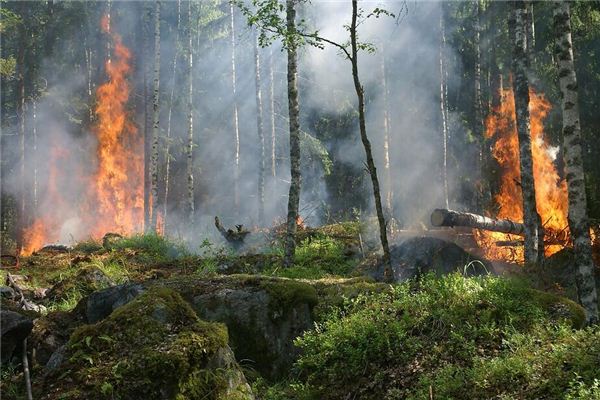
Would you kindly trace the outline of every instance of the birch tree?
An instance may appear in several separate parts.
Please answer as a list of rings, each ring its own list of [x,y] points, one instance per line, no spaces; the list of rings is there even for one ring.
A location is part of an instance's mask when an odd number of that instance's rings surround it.
[[[525,27],[527,5],[525,1],[515,1],[514,15],[513,86],[516,115],[516,121],[519,143],[521,184],[523,203],[523,214],[525,229],[524,257],[525,263],[541,263],[543,259],[543,228],[541,224],[541,220],[536,208],[536,197],[533,170],[533,161],[531,143],[529,106],[529,85],[527,73],[528,59],[527,35]]]
[[[568,215],[570,231],[574,249],[579,301],[585,310],[587,323],[592,324],[598,322],[598,300],[594,272],[594,268],[587,210],[587,201],[585,187],[585,177],[582,162],[582,143],[578,99],[578,87],[574,64],[570,17],[569,3],[564,1],[555,2],[554,19],[556,35],[556,45],[555,50],[559,68],[558,74],[562,99],[563,139],[565,168],[568,191],[569,211]]]
[[[234,147],[234,204],[237,215],[239,212],[239,186],[240,164],[240,143],[239,128],[238,111],[237,94],[236,71],[236,43],[235,28],[234,7],[234,3],[230,1],[230,32],[231,54],[231,69],[233,114],[232,115],[233,121],[234,141],[233,139]]]
[[[175,88],[175,80],[177,68],[179,40],[180,36],[181,18],[181,0],[177,0],[177,20],[175,42],[176,51],[174,53],[172,64],[172,73],[170,82],[171,86],[169,101],[169,107],[167,121],[167,128],[165,144],[165,165],[164,188],[163,211],[163,223],[165,232],[167,232],[168,214],[168,202],[170,181],[171,156],[170,152],[171,136],[172,116]]]
[[[158,0],[155,2],[154,23],[154,68],[153,91],[153,118],[152,141],[150,173],[151,177],[151,196],[152,200],[151,215],[151,226],[155,233],[157,229],[158,195],[158,160],[159,150],[158,146],[159,136],[159,115],[160,107],[159,103],[160,87],[160,12],[161,2]]]
[[[261,83],[260,64],[260,57],[258,41],[258,37],[254,36],[254,55],[255,77],[255,94],[257,113],[257,130],[259,146],[259,158],[258,167],[259,167],[257,192],[258,198],[258,221],[259,225],[264,225],[264,207],[265,199],[264,195],[265,177],[265,140],[263,118],[263,109]]]
[[[295,0],[286,0],[286,47],[288,60],[287,67],[288,95],[289,122],[290,142],[290,165],[291,179],[288,200],[288,209],[286,225],[285,253],[283,263],[285,267],[293,266],[296,245],[295,238],[297,227],[297,220],[299,212],[299,205],[301,185],[300,158],[300,125],[299,114],[300,116],[298,89],[297,74],[297,54],[298,40],[296,36],[296,19]]]
[[[187,84],[187,126],[188,130],[186,150],[187,182],[187,205],[188,223],[192,226],[195,215],[194,188],[193,161],[194,139],[193,116],[193,53],[192,27],[192,1],[188,1],[188,18],[186,30],[186,40],[187,70],[186,74]]]
[[[380,62],[383,99],[383,116],[384,138],[383,148],[384,168],[384,175],[386,191],[386,211],[390,219],[393,215],[393,192],[391,176],[390,158],[390,154],[389,150],[390,146],[390,126],[389,97],[389,93],[387,81],[386,62],[384,49],[382,47],[381,52]]]
[[[444,2],[440,2],[440,19],[439,24],[440,34],[439,57],[440,87],[440,106],[441,116],[442,138],[442,180],[444,201],[446,208],[449,208],[448,170],[448,127],[447,104],[447,97],[446,66],[445,62],[446,44],[445,15]]]

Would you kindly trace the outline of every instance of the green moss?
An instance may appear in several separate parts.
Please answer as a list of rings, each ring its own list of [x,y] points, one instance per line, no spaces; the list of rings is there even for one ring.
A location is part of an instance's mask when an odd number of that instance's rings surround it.
[[[312,309],[319,302],[317,292],[314,287],[307,283],[293,280],[283,279],[267,279],[260,281],[260,287],[268,292],[270,296],[270,300],[269,307],[274,315],[284,314],[297,307],[307,305]]]
[[[110,398],[114,396],[122,399],[163,398],[165,393],[170,397],[216,399],[226,388],[227,379],[223,378],[228,371],[210,370],[206,365],[218,350],[227,346],[228,336],[224,325],[200,321],[189,305],[175,291],[164,288],[153,288],[126,305],[117,309],[106,319],[94,325],[85,325],[76,329],[68,342],[67,361],[56,374],[61,374],[60,382],[69,382],[83,392],[96,398]],[[49,377],[48,383],[59,377]]]
[[[572,327],[578,329],[584,327],[585,323],[585,312],[583,308],[575,302],[564,297],[534,289],[531,289],[530,292],[534,301],[547,310],[554,319],[560,319],[562,318],[568,321]]]

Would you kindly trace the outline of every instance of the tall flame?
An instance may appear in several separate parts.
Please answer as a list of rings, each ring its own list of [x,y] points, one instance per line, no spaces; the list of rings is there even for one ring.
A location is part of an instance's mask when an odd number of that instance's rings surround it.
[[[83,182],[82,193],[79,204],[71,204],[71,208],[79,211],[80,231],[92,237],[99,237],[108,232],[130,234],[143,229],[143,142],[128,110],[131,89],[127,79],[131,69],[131,54],[119,35],[111,32],[108,15],[101,20],[102,31],[110,36],[112,57],[108,59],[105,65],[108,81],[97,88],[95,112],[97,121],[92,130],[98,142],[95,158],[90,159],[96,167],[95,171],[81,180],[71,180],[70,185],[74,182]],[[45,244],[60,240],[64,221],[59,220],[64,216],[52,212],[52,207],[65,202],[59,190],[59,179],[69,179],[70,172],[60,171],[58,160],[70,156],[57,145],[50,150],[48,189],[45,198],[51,209],[36,219],[24,233],[21,255],[28,255]]]
[[[540,215],[546,234],[545,256],[556,253],[567,245],[569,236],[567,216],[568,208],[567,188],[565,180],[560,178],[554,162],[558,150],[550,146],[544,136],[543,122],[552,107],[544,96],[530,89],[530,112],[533,164],[537,211]],[[486,137],[496,139],[492,153],[502,169],[502,175],[499,193],[494,197],[498,208],[497,217],[523,222],[522,194],[520,184],[520,176],[519,145],[516,127],[514,98],[512,89],[501,89],[501,104],[486,120]],[[513,241],[521,238],[501,233],[485,231],[476,231],[475,235],[487,258],[519,262],[523,262],[523,246],[507,246],[501,247],[494,245],[499,241]]]
[[[97,156],[98,160],[98,169],[91,183],[91,196],[93,200],[90,215],[96,222],[91,231],[92,235],[102,235],[111,230],[126,235],[142,229],[143,213],[143,142],[129,116],[127,108],[130,92],[130,88],[127,77],[131,69],[130,65],[131,55],[129,49],[123,45],[120,36],[109,31],[108,16],[102,19],[102,30],[110,34],[114,45],[114,56],[105,63],[108,80],[98,88],[96,93],[97,101],[95,112],[99,120],[94,130],[98,140]]]

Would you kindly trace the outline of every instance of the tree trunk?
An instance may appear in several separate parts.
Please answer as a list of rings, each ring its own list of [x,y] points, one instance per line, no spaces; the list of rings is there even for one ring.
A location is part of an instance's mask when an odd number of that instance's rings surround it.
[[[484,128],[483,103],[482,98],[481,79],[481,45],[480,41],[481,37],[481,28],[482,6],[480,0],[475,0],[474,3],[476,10],[475,39],[475,63],[474,96],[475,100],[474,105],[474,133],[479,145],[478,152],[477,180],[479,183],[480,190],[477,201],[479,211],[483,211],[485,206],[487,197],[485,193],[487,191],[484,177],[486,165]]]
[[[255,31],[254,44],[255,78],[255,93],[257,112],[257,129],[260,153],[259,156],[258,192],[258,223],[261,227],[265,225],[264,214],[264,206],[265,164],[265,145],[263,119],[263,111],[261,85],[260,64],[260,56],[258,42],[258,37]]]
[[[193,161],[194,138],[193,123],[193,64],[192,41],[192,34],[191,30],[192,22],[192,1],[189,1],[188,6],[188,11],[187,38],[187,87],[188,91],[187,95],[188,127],[188,139],[186,148],[187,158],[187,210],[189,219],[188,222],[191,227],[194,222],[195,212]]]
[[[467,227],[511,234],[520,235],[524,235],[524,225],[510,220],[499,220],[480,215],[464,212],[442,209],[435,209],[431,215],[431,222],[433,226],[440,227],[440,226],[453,227],[458,226],[463,227]]]
[[[239,186],[240,164],[240,143],[239,128],[238,111],[237,94],[236,61],[236,43],[235,28],[234,7],[234,3],[230,1],[230,30],[231,52],[231,67],[233,115],[234,141],[234,192],[234,204],[236,217],[239,215]]]
[[[386,64],[384,48],[382,46],[381,51],[381,56],[380,60],[381,64],[381,73],[383,97],[383,115],[384,137],[383,149],[385,186],[386,186],[386,211],[389,218],[393,218],[393,192],[391,176],[390,157],[389,149],[390,145],[390,125],[389,102],[389,94],[387,82]]]
[[[151,166],[150,170],[151,178],[151,226],[153,231],[157,232],[158,206],[158,182],[159,130],[159,114],[160,110],[159,106],[160,82],[160,9],[161,5],[160,0],[155,1],[154,30],[154,71],[153,94],[153,118],[152,141]]]
[[[368,138],[366,128],[365,113],[364,90],[359,80],[358,61],[357,27],[358,9],[357,0],[352,0],[352,19],[350,29],[352,74],[355,88],[358,100],[359,124],[361,139],[366,154],[368,170],[371,178],[373,189],[375,204],[379,227],[381,244],[383,249],[383,261],[385,268],[384,276],[386,280],[390,281],[394,278],[391,266],[391,260],[387,236],[386,222],[383,212],[379,182],[373,157],[370,142]]]
[[[442,129],[442,181],[444,197],[444,202],[447,209],[449,206],[449,198],[447,165],[448,151],[448,135],[447,100],[446,96],[447,92],[446,87],[445,47],[446,45],[445,26],[444,3],[440,1],[440,41],[439,56],[440,78],[440,105]]]
[[[17,84],[17,109],[18,121],[19,143],[19,174],[20,178],[19,187],[18,209],[19,221],[19,234],[17,238],[17,248],[20,253],[23,247],[24,234],[26,227],[26,219],[25,212],[26,208],[25,168],[25,72],[25,52],[27,37],[26,29],[23,22],[20,27],[20,42],[18,54],[18,62],[19,70]],[[24,5],[24,9],[28,5]]]
[[[32,216],[35,220],[38,210],[38,173],[37,150],[37,140],[38,142],[37,133],[37,103],[34,97],[32,100],[32,130],[33,148],[32,150],[33,154],[33,158],[32,162],[33,166],[33,209]]]
[[[535,31],[534,8],[534,2],[530,1],[526,10],[526,27],[527,37],[528,55],[529,65],[532,66],[535,61],[535,51],[534,53],[535,45]]]
[[[179,43],[181,20],[181,0],[177,0],[177,29],[175,41],[175,48],[176,48],[172,63],[171,88],[169,103],[169,108],[167,122],[167,129],[165,145],[165,169],[164,188],[163,211],[163,227],[165,233],[167,233],[168,215],[168,200],[170,180],[170,168],[171,158],[170,151],[172,114],[174,97],[175,85],[175,80],[177,68],[178,51]]]
[[[295,253],[295,236],[297,228],[297,219],[299,211],[299,204],[301,185],[300,162],[300,145],[299,106],[297,75],[297,44],[295,36],[296,31],[295,18],[296,13],[295,8],[295,0],[286,0],[286,9],[287,33],[291,38],[290,42],[287,47],[288,62],[287,69],[290,142],[290,162],[291,178],[288,201],[288,215],[287,213],[285,252],[283,263],[285,268],[293,265]]]
[[[543,228],[541,224],[541,220],[536,208],[536,197],[533,173],[533,161],[531,145],[529,104],[529,86],[527,74],[527,40],[525,28],[526,2],[516,0],[514,12],[515,23],[514,28],[513,81],[517,128],[519,144],[521,180],[520,184],[522,191],[525,232],[525,242],[524,255],[525,263],[541,263],[543,259]]]
[[[565,169],[568,189],[569,211],[568,216],[572,241],[574,245],[575,262],[577,267],[577,281],[579,301],[586,311],[586,319],[589,324],[598,323],[598,300],[595,282],[590,233],[587,212],[587,201],[585,187],[585,179],[582,161],[583,154],[581,145],[582,139],[579,118],[577,80],[574,64],[570,17],[569,3],[562,1],[555,3],[554,18],[556,33],[556,56],[559,66],[559,78],[562,102],[564,153]]]
[[[271,175],[274,180],[277,174],[276,171],[276,137],[275,114],[274,86],[274,70],[273,61],[274,59],[272,46],[270,47],[269,64],[269,99],[270,107],[269,105],[270,113],[270,139],[271,144],[270,149],[270,163]]]
[[[151,228],[151,207],[150,186],[151,188],[150,165],[151,151],[150,147],[151,139],[150,128],[151,124],[150,99],[149,91],[150,73],[151,42],[150,35],[151,8],[144,3],[144,18],[143,51],[144,56],[143,61],[143,83],[144,87],[143,91],[144,113],[144,231],[149,231]]]

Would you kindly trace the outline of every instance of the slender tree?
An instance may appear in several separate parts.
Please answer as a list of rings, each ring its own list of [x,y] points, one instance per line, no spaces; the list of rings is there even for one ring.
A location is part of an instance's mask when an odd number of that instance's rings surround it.
[[[160,11],[161,5],[160,0],[155,1],[154,26],[154,70],[153,93],[153,118],[151,162],[150,168],[151,182],[151,196],[152,200],[151,215],[151,226],[154,231],[157,232],[158,206],[158,167],[159,145],[159,118],[160,106],[159,102],[160,86]]]
[[[264,207],[265,199],[264,195],[265,175],[265,139],[263,119],[263,109],[261,83],[260,64],[260,57],[258,39],[255,32],[254,43],[255,79],[255,95],[257,111],[257,129],[260,153],[258,162],[259,166],[258,183],[258,221],[259,225],[265,225],[264,214]]]
[[[381,81],[383,96],[383,116],[384,138],[383,148],[384,170],[384,175],[386,190],[386,212],[390,219],[393,215],[393,190],[391,177],[390,156],[390,126],[389,95],[389,91],[387,82],[386,63],[384,48],[382,46],[381,51],[380,63],[381,73]]]
[[[193,46],[192,33],[192,1],[188,1],[188,18],[186,30],[187,70],[186,76],[187,80],[187,97],[188,137],[186,149],[187,157],[187,210],[189,219],[188,222],[190,225],[194,223],[195,215],[194,186],[193,163],[194,138],[193,119],[193,54],[192,50]]]
[[[274,69],[273,62],[274,58],[272,45],[269,49],[269,102],[270,124],[270,165],[271,175],[273,179],[276,178],[276,137],[275,114],[274,80]]]
[[[481,212],[485,201],[483,184],[483,180],[485,164],[484,145],[485,141],[484,132],[484,125],[483,108],[482,93],[481,52],[481,29],[482,7],[481,0],[474,0],[475,12],[475,25],[474,34],[475,44],[474,89],[474,115],[475,119],[474,124],[474,133],[479,143],[478,150],[478,158],[477,179],[481,186],[481,193],[477,202]]]
[[[171,138],[172,116],[175,88],[175,80],[178,63],[177,62],[179,54],[177,50],[179,46],[179,42],[181,22],[181,0],[177,0],[177,21],[175,41],[175,49],[172,65],[172,73],[170,82],[171,86],[169,101],[169,107],[167,121],[167,128],[165,144],[165,167],[164,188],[163,211],[163,217],[164,231],[167,232],[168,216],[168,202],[170,183],[171,156],[170,152]]]
[[[150,6],[145,3],[143,3],[143,56],[143,96],[144,118],[144,211],[144,230],[151,230],[151,175],[150,171],[151,147],[151,134],[152,114],[150,110],[151,101],[149,91],[150,79],[150,59],[152,52],[151,48],[152,44],[150,37],[152,31],[150,27],[152,16],[152,10]],[[110,10],[110,1],[108,6]]]
[[[446,47],[445,12],[444,2],[440,2],[440,20],[439,24],[440,32],[439,60],[440,82],[440,106],[441,114],[442,136],[442,181],[445,207],[449,209],[448,169],[448,127],[447,104],[447,84],[446,61],[445,59],[446,55]]]
[[[357,24],[358,14],[358,9],[357,0],[352,0],[352,18],[350,28],[350,34],[351,52],[350,59],[352,66],[352,72],[354,85],[358,100],[359,124],[361,140],[365,151],[367,162],[367,167],[371,178],[380,233],[380,238],[383,250],[383,260],[385,268],[385,276],[386,280],[393,280],[393,275],[391,265],[391,260],[387,235],[386,223],[383,211],[379,182],[374,161],[372,154],[371,145],[367,133],[366,126],[365,109],[364,90],[359,79],[358,60]]]
[[[578,86],[574,63],[569,4],[565,1],[555,2],[554,17],[556,36],[556,57],[559,68],[559,79],[562,101],[564,156],[568,192],[569,210],[568,217],[571,236],[574,245],[575,263],[577,270],[577,283],[579,300],[586,312],[586,319],[589,324],[598,323],[598,298],[594,274],[594,268],[587,210],[587,202],[585,186],[585,176],[582,161],[583,154],[578,99]]]
[[[26,209],[25,164],[26,160],[25,153],[25,78],[26,71],[25,58],[25,50],[27,47],[27,30],[25,25],[27,21],[26,17],[27,13],[26,6],[28,5],[22,4],[22,12],[23,19],[19,25],[19,48],[17,58],[18,73],[17,78],[17,89],[15,92],[17,96],[18,133],[19,137],[19,174],[20,178],[19,189],[18,211],[19,219],[19,233],[17,237],[17,248],[20,252],[23,247],[24,233],[27,222],[25,213]]]
[[[288,199],[288,208],[286,228],[285,253],[283,262],[284,266],[288,267],[292,265],[294,261],[296,243],[295,238],[297,227],[297,220],[299,213],[299,205],[301,185],[300,160],[300,133],[298,84],[297,79],[297,35],[295,18],[296,14],[295,5],[295,0],[286,0],[286,16],[287,50],[288,62],[287,69],[288,91],[289,124],[290,138],[290,162],[291,180]]]
[[[515,1],[514,17],[513,80],[513,86],[516,114],[516,122],[519,142],[521,186],[522,191],[525,234],[524,256],[526,264],[533,263],[541,263],[543,259],[543,228],[541,224],[541,220],[536,208],[536,196],[534,182],[530,127],[529,100],[529,85],[527,73],[528,57],[527,37],[525,27],[527,5],[525,1]]]
[[[230,4],[230,32],[231,54],[231,75],[232,85],[233,125],[234,141],[233,139],[234,149],[234,204],[237,215],[239,212],[239,186],[240,164],[240,139],[238,113],[237,93],[236,70],[236,43],[235,28],[234,7],[233,0]]]

